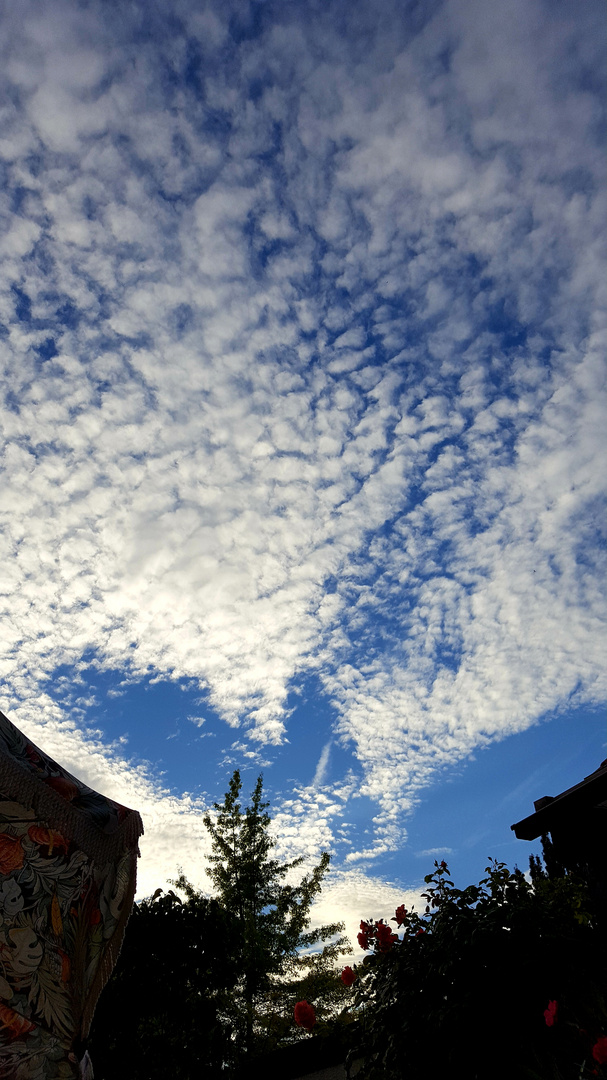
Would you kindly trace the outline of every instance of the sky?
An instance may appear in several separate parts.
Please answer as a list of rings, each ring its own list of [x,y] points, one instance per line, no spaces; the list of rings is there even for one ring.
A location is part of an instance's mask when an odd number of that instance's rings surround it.
[[[516,840],[509,826],[532,812],[534,800],[577,783],[605,759],[605,102],[604,11],[598,0],[372,0],[24,1],[0,7],[0,343],[2,375],[0,707],[29,737],[84,781],[143,814],[139,895],[148,895],[183,869],[193,883],[207,889],[204,815],[239,767],[246,797],[262,771],[280,857],[313,860],[330,849],[333,867],[315,911],[317,919],[378,917],[416,895],[435,858],[446,859],[461,887],[482,877],[488,855],[525,868],[533,846]]]

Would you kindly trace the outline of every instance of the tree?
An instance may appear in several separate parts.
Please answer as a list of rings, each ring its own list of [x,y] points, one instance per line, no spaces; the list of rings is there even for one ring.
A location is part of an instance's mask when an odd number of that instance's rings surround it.
[[[241,1008],[237,1036],[242,1055],[249,1055],[270,1049],[280,1041],[298,1036],[292,1021],[292,1009],[302,988],[308,986],[316,996],[315,1006],[321,1020],[342,993],[333,964],[350,947],[346,938],[334,940],[343,930],[343,923],[329,924],[308,932],[311,905],[329,866],[330,856],[324,851],[318,864],[296,884],[291,884],[293,872],[304,864],[303,857],[284,863],[271,856],[275,843],[270,834],[269,803],[263,801],[263,777],[259,775],[249,805],[242,810],[240,798],[243,783],[237,769],[231,779],[223,803],[214,805],[216,816],[205,815],[204,822],[212,839],[209,874],[225,912],[233,919],[233,948],[239,974],[234,992]]]
[[[357,1015],[362,1017],[359,1052],[364,1058],[359,1080],[425,1080],[426,1076],[462,1073],[471,1080],[523,1080],[568,1080],[601,1075],[601,1063],[607,1061],[607,1023],[605,926],[592,904],[584,883],[571,876],[552,879],[533,862],[531,883],[518,869],[511,873],[503,863],[491,861],[484,880],[461,891],[452,884],[446,863],[435,862],[435,871],[425,877],[427,906],[423,915],[398,907],[394,921],[403,936],[399,938],[384,920],[362,922],[359,942],[365,950],[374,949],[357,968],[353,991]]]
[[[230,941],[231,927],[220,904],[199,894],[182,878],[175,884],[187,895],[184,901],[172,890],[165,893],[159,888],[152,898],[135,904],[115,972],[101,996],[94,1018],[90,1049],[97,1080],[184,1080],[203,1075],[210,1080],[224,1078],[234,1052],[228,1023],[230,992],[236,976]]]

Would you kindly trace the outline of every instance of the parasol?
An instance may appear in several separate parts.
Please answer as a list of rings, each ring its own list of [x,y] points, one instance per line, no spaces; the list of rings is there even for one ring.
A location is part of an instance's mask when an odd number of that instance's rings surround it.
[[[119,951],[135,893],[138,840],[144,829],[139,814],[93,791],[50,758],[0,713],[0,1080],[67,1080],[91,1074],[85,1045],[97,999],[111,973]]]

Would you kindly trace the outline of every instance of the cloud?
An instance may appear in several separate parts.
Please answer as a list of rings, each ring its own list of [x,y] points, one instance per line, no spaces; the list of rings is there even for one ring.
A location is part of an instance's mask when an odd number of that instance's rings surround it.
[[[331,740],[323,746],[315,772],[312,784],[313,788],[319,788],[325,783],[329,767],[330,754],[331,748]]]
[[[416,857],[428,857],[432,856],[435,857],[453,853],[453,849],[449,847],[435,847],[432,848],[415,852]]]
[[[77,732],[50,724],[44,686],[55,670],[92,650],[101,666],[198,681],[205,700],[238,735],[225,760],[267,761],[288,735],[290,689],[315,671],[338,715],[333,739],[353,754],[357,781],[343,780],[350,797],[367,794],[377,805],[373,846],[347,853],[351,863],[376,856],[404,840],[403,820],[428,780],[487,741],[504,738],[568,704],[604,700],[603,478],[596,464],[604,431],[604,200],[601,167],[598,7],[508,2],[497,8],[463,0],[409,15],[387,5],[383,24],[366,4],[334,5],[312,20],[302,6],[269,6],[255,31],[246,11],[132,6],[107,21],[101,7],[26,6],[23,17],[6,16],[4,77],[11,94],[0,152],[5,170],[1,356],[4,374],[2,677],[10,710],[74,761]],[[198,809],[158,791],[144,776],[140,796],[155,823],[167,805],[165,855],[173,829],[187,847]],[[140,775],[110,749],[85,739],[77,750],[89,781]],[[335,844],[343,804],[329,789],[315,816],[319,842]],[[295,798],[283,811],[292,849],[314,850]],[[329,742],[312,785],[324,792]]]
[[[408,910],[414,909],[419,913],[423,912],[426,903],[421,896],[422,884],[417,888],[401,888],[396,882],[388,882],[378,877],[366,875],[359,870],[348,870],[329,874],[319,900],[311,909],[312,920],[311,927],[333,922],[344,922],[346,935],[352,947],[351,955],[343,959],[343,965],[354,960],[358,963],[363,959],[364,953],[357,944],[357,937],[361,920],[377,920],[381,918],[389,922],[399,905],[404,903]]]

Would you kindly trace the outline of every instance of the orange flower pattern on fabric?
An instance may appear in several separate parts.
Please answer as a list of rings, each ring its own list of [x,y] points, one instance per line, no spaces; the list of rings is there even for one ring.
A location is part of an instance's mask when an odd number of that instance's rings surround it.
[[[31,840],[36,844],[43,847],[47,847],[49,856],[53,854],[53,850],[61,850],[67,853],[68,849],[68,844],[60,832],[50,829],[41,827],[36,825],[31,825],[28,830],[28,834]]]
[[[23,848],[19,839],[2,832],[0,835],[0,874],[8,874],[23,867],[25,857]]]
[[[66,777],[60,776],[48,776],[44,778],[44,782],[55,791],[64,799],[69,802],[73,801],[79,794],[79,789],[77,785]]]
[[[83,999],[91,988],[104,947],[104,942],[113,932],[128,877],[120,867],[93,864],[89,857],[44,821],[32,821],[32,809],[3,798],[0,791],[0,827],[10,831],[0,832],[0,913],[3,921],[0,936],[0,1077],[30,1076],[21,1066],[32,1038],[43,1047],[49,1039],[53,1040],[53,1054],[42,1052],[43,1071],[34,1073],[37,1079],[56,1080],[67,1076],[56,1054],[62,1045],[68,1055],[78,1020],[74,1010],[74,992],[70,982],[81,963],[85,974],[82,989]],[[105,906],[99,903],[109,878],[111,885]],[[23,923],[23,912],[28,912],[28,923]]]
[[[97,997],[118,950],[133,891],[138,836],[143,832],[139,815],[87,787],[34,745],[0,712],[0,1080],[77,1080],[80,1075],[77,1049],[87,1033]]]
[[[36,1025],[8,1006],[0,1004],[0,1028],[6,1031],[10,1040],[17,1038],[34,1030]]]

